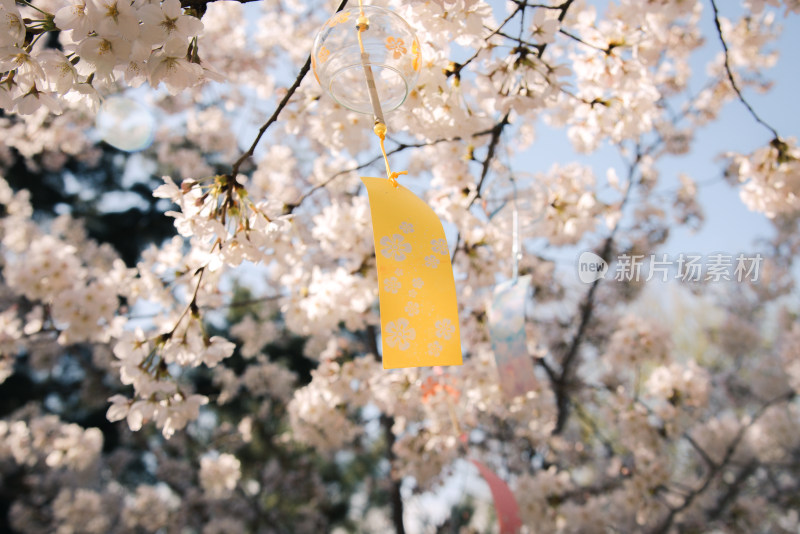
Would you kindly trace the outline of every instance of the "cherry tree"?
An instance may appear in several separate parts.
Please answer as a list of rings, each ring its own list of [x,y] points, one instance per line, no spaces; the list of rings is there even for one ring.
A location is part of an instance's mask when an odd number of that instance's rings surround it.
[[[770,89],[768,68],[777,62],[781,19],[800,15],[798,0],[747,0],[736,6],[714,0],[379,1],[409,21],[420,41],[420,77],[403,107],[388,116],[387,153],[447,227],[458,296],[464,365],[455,367],[384,370],[381,364],[377,281],[369,204],[358,177],[383,173],[371,118],[338,106],[313,78],[309,53],[316,30],[349,2],[146,0],[0,0],[0,205],[0,387],[3,391],[0,450],[4,527],[17,532],[229,532],[482,531],[495,527],[477,514],[453,513],[445,523],[408,506],[419,494],[439,491],[471,458],[499,473],[516,496],[524,532],[796,532],[800,525],[796,499],[800,486],[800,340],[794,259],[800,251],[800,150],[791,132],[778,131],[750,100],[753,93]],[[757,264],[732,261],[730,274],[674,282],[687,289],[685,309],[659,313],[641,278],[620,267],[656,252],[677,228],[698,228],[704,221],[697,176],[664,172],[662,161],[691,153],[698,131],[735,106],[744,110],[764,141],[748,151],[708,155],[748,209],[762,214],[775,230],[761,245]],[[493,287],[515,269],[531,278],[534,289],[525,322],[534,386],[509,400],[499,379],[488,326]],[[146,101],[159,120],[153,143],[134,155],[106,145],[93,128],[102,103],[127,95]],[[549,169],[529,176],[517,167],[544,125],[580,156],[613,149],[622,163],[601,169],[578,161],[554,161]],[[590,250],[617,273],[583,284],[560,268],[559,254]],[[139,230],[117,218],[118,234],[104,233],[116,205],[141,206]],[[716,51],[698,68],[703,43]],[[522,236],[519,264],[515,266],[515,234]]]

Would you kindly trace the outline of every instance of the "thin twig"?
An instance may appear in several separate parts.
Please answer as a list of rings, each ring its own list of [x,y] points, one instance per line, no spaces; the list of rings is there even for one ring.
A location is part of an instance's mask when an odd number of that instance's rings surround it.
[[[299,87],[309,70],[311,65],[311,56],[310,53],[294,82],[282,99],[269,119],[261,127],[256,137],[246,152],[240,156],[238,160],[233,165],[231,174],[231,178],[235,179],[243,162],[253,156],[255,149],[266,131],[278,118],[280,114],[296,91]],[[336,10],[338,14],[347,4],[348,0],[342,0]]]
[[[746,108],[755,120],[770,131],[776,139],[781,139],[776,129],[763,120],[743,96],[734,78],[729,59],[729,50],[723,35],[719,16],[719,12],[715,0],[710,0],[714,15],[714,20],[718,35],[724,51],[724,64],[728,79],[739,100]]]
[[[286,205],[284,209],[287,214],[291,213],[305,201],[310,196],[320,189],[324,188],[336,179],[344,175],[361,170],[383,160],[383,155],[379,154],[368,161],[351,168],[339,171],[328,178],[324,181],[312,187],[301,195],[295,202]],[[462,137],[454,137],[452,138],[444,138],[425,143],[410,143],[412,144],[401,143],[395,148],[386,153],[387,157],[410,148],[418,148],[435,145],[439,143],[461,141]],[[485,134],[480,132],[473,135],[476,136]]]
[[[575,35],[561,28],[557,31],[562,34],[586,46],[605,53],[607,54],[610,53],[610,49],[605,49],[587,42]]]
[[[471,208],[477,199],[481,197],[482,188],[488,173],[491,162],[494,156],[504,128],[509,124],[509,118],[510,112],[507,112],[501,120],[490,129],[474,135],[481,135],[487,133],[491,133],[487,154],[482,164],[482,170],[474,195],[468,204],[467,209]],[[458,253],[461,240],[460,232],[458,232],[456,238],[456,242],[453,253],[451,257],[451,264],[454,263]]]
[[[507,112],[499,123],[497,123],[491,131],[491,137],[488,148],[487,154],[483,162],[481,174],[476,189],[475,194],[469,204],[468,208],[472,207],[476,200],[481,197],[483,185],[488,174],[489,169],[494,156],[504,128],[509,124],[509,118],[510,112]]]
[[[563,22],[569,8],[575,0],[567,0],[559,6],[558,6],[561,11],[557,19],[559,23]],[[547,47],[547,43],[545,43],[538,49],[538,55],[539,59],[541,59]]]
[[[488,40],[495,35],[497,35],[510,20],[526,7],[525,4],[519,4],[515,10],[496,28],[489,33],[483,40],[488,44]],[[486,48],[479,48],[473,55],[461,64],[457,64],[454,70],[450,74],[456,76],[457,79],[460,75],[460,72],[469,64],[479,56]]]

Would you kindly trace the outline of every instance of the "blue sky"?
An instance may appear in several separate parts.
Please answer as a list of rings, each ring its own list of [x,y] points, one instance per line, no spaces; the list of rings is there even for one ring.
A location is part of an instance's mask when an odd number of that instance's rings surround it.
[[[771,225],[763,214],[750,212],[739,199],[738,191],[723,180],[724,163],[717,158],[721,153],[732,150],[747,153],[767,144],[773,137],[768,130],[755,122],[740,101],[731,101],[724,106],[718,120],[696,131],[692,151],[686,156],[664,158],[657,164],[661,172],[660,190],[676,190],[679,184],[677,177],[680,172],[688,174],[700,185],[699,200],[706,217],[704,225],[696,234],[686,228],[674,228],[666,245],[656,252],[665,252],[671,255],[681,252],[707,254],[720,251],[732,254],[754,250],[754,239],[772,234]],[[800,92],[800,62],[795,52],[800,48],[800,17],[792,16],[780,22],[783,31],[775,47],[780,53],[776,66],[765,71],[766,77],[775,83],[766,95],[746,89],[744,95],[759,114],[784,137],[797,137],[800,120],[800,106],[793,103]],[[543,125],[538,125],[536,141],[530,150],[518,156],[513,163],[516,169],[531,171],[544,171],[554,162],[580,161],[593,167],[601,185],[608,167],[615,167],[620,176],[624,176],[624,166],[614,151],[602,149],[590,156],[576,155],[562,133],[551,132]],[[704,80],[706,63],[722,49],[714,27],[710,5],[705,3],[700,27],[707,38],[703,48],[694,54],[693,66],[694,80],[692,86],[697,89]],[[731,1],[721,4],[721,14],[733,19],[740,10]]]

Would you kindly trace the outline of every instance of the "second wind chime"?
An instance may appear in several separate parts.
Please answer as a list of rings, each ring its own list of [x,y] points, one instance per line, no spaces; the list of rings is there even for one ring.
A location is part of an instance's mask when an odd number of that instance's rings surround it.
[[[379,139],[386,168],[386,178],[361,177],[367,189],[371,211],[379,290],[383,365],[386,369],[410,367],[460,365],[462,360],[456,293],[450,255],[442,224],[431,208],[407,188],[398,183],[397,177],[408,172],[392,172],[384,145],[387,129],[384,113],[395,109],[403,103],[415,85],[421,65],[420,44],[408,23],[392,11],[376,6],[365,6],[359,3],[359,7],[344,9],[327,21],[316,37],[311,57],[314,74],[321,85],[343,107],[374,116],[374,132]]]

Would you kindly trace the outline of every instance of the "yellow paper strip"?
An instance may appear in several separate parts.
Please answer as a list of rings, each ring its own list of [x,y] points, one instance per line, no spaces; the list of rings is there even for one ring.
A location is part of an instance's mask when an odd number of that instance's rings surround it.
[[[396,187],[386,178],[362,177],[369,197],[377,262],[384,369],[427,366],[462,365],[462,358],[455,286],[447,242],[441,223],[430,207],[401,184]]]

